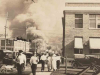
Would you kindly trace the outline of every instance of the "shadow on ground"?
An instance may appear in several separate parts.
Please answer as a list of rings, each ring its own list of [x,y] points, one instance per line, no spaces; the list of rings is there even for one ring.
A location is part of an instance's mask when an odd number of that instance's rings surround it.
[[[61,70],[53,72],[49,75],[66,75],[65,71],[66,70]],[[76,75],[74,74],[66,73],[68,74],[67,75]]]
[[[0,74],[1,75],[19,75],[17,74]],[[24,75],[31,75],[29,74],[21,74]]]
[[[1,74],[0,72],[0,75],[18,75],[18,73],[5,73],[7,74],[3,73]],[[25,73],[27,72],[23,73],[22,75],[30,75],[30,72]]]

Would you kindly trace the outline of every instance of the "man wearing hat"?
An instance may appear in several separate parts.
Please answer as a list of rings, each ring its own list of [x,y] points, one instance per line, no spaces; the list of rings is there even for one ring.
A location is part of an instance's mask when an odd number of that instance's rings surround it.
[[[24,55],[22,50],[19,50],[19,53],[17,57],[17,61],[16,61],[17,63],[17,67],[18,75],[22,75],[23,68],[26,64],[26,56]]]
[[[36,57],[36,53],[33,53],[33,55],[30,60],[30,63],[33,75],[36,75],[36,71],[38,62],[39,60],[37,56]]]

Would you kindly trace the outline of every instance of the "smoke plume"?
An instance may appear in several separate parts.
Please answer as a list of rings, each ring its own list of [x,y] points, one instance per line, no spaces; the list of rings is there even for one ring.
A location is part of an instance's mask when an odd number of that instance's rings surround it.
[[[34,0],[33,1],[29,3],[27,1],[29,0],[1,0],[0,2],[1,4],[0,9],[0,13],[6,14],[6,12],[9,12],[9,29],[12,30],[12,37],[15,37],[20,36],[25,37],[26,30],[30,32],[26,32],[29,34],[37,33],[35,34],[39,35],[44,37],[43,38],[47,37],[48,38],[52,38],[52,36],[55,36],[54,40],[60,33],[61,36],[62,32],[62,18],[63,14],[64,2],[63,0],[37,0],[35,3]],[[1,15],[0,15],[1,17],[5,17]],[[35,31],[34,28],[34,27],[36,27]]]
[[[6,27],[7,30],[7,34],[10,35],[6,37],[12,37],[13,33],[11,32],[13,32],[10,28],[12,25],[12,21],[17,15],[23,13],[21,12],[25,11],[24,2],[24,0],[0,0],[0,26],[1,30],[0,28],[0,34],[3,34],[4,36],[5,32],[5,28],[4,30],[5,27],[3,26],[7,25],[7,29]],[[7,24],[6,23],[7,13],[8,11],[8,15]],[[2,37],[4,37],[3,35]]]

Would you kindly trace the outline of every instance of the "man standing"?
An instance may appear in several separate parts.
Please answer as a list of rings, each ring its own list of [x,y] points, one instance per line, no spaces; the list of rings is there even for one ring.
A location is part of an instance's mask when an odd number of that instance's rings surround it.
[[[50,54],[49,55],[47,59],[48,62],[47,63],[48,70],[49,72],[52,68],[52,58]]]
[[[19,53],[17,59],[17,67],[18,75],[22,75],[23,68],[25,67],[26,63],[26,56],[24,55],[22,50],[19,50]]]
[[[53,53],[52,60],[52,65],[53,71],[56,71],[57,67],[56,63],[57,59],[56,55],[54,54]]]
[[[33,75],[36,75],[36,71],[38,62],[39,61],[37,55],[36,57],[36,53],[34,54],[33,55],[30,60],[31,67]]]
[[[45,62],[47,58],[46,55],[47,54],[42,54],[41,59],[40,57],[42,68],[41,66],[41,71],[44,71],[45,66]]]
[[[57,56],[57,68],[59,71],[60,68],[61,58],[60,54],[57,54],[56,58]]]

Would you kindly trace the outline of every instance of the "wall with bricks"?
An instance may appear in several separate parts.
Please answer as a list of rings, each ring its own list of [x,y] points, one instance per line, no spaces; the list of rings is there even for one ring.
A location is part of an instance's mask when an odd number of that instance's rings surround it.
[[[65,38],[66,36],[65,41],[66,44],[65,44],[67,56],[71,58],[75,56],[73,55],[74,53],[74,37],[77,37],[75,36],[79,37],[83,37],[83,53],[86,54],[90,54],[89,43],[89,37],[100,37],[100,29],[89,29],[89,13],[85,14],[87,13],[82,13],[83,15],[83,28],[75,28],[75,14],[74,13],[70,14],[72,13],[65,13]],[[88,45],[85,45],[86,44]]]

